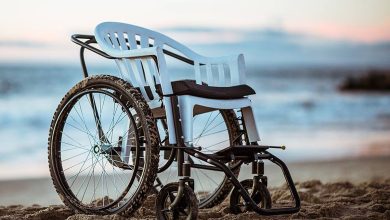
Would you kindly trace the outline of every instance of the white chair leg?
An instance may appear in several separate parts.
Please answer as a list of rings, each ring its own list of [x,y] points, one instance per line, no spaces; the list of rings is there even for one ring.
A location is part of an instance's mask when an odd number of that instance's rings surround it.
[[[173,113],[171,105],[171,101],[169,97],[164,97],[163,99],[163,103],[165,107],[167,124],[168,128],[169,138],[169,143],[172,144],[176,144],[176,136],[174,124]]]
[[[194,105],[190,98],[187,96],[179,96],[179,100],[178,100],[180,108],[180,112],[181,122],[183,134],[184,142],[187,144],[191,144],[193,140],[193,113]]]
[[[249,141],[252,142],[260,141],[260,139],[256,123],[254,117],[253,111],[251,106],[249,106],[241,109],[245,124],[247,133],[248,135]]]

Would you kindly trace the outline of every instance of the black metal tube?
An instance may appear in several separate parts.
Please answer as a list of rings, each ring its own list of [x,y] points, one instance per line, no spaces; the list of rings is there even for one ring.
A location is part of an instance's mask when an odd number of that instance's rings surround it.
[[[87,66],[86,66],[84,53],[85,51],[85,47],[80,47],[80,62],[82,67],[83,73],[84,78],[87,78],[89,74],[88,73]],[[85,42],[88,46],[88,44],[93,42],[92,40],[88,40]]]
[[[177,193],[175,198],[172,202],[169,207],[171,209],[175,208],[180,203],[183,196],[184,196],[184,193],[185,181],[182,179],[179,180],[179,185]]]
[[[259,214],[264,215],[271,215],[290,214],[298,212],[300,209],[300,200],[299,196],[287,167],[281,160],[274,155],[270,154],[270,160],[278,165],[282,170],[284,174],[289,187],[295,202],[295,206],[293,207],[282,208],[268,209],[259,208],[245,189],[240,183],[231,170],[224,164],[216,160],[212,157],[210,155],[204,154],[200,152],[193,149],[187,148],[189,149],[184,149],[185,152],[197,158],[214,165],[223,170],[230,179],[232,183],[235,187],[239,188],[241,195],[246,202],[250,205],[253,210]]]
[[[176,139],[178,148],[177,149],[177,160],[178,172],[178,176],[183,176],[184,153],[183,149],[185,148],[184,140],[183,139],[182,128],[180,119],[180,115],[177,96],[172,96],[170,97],[171,101],[171,104],[173,112],[173,118],[175,129]]]
[[[113,57],[93,46],[89,45],[91,43],[97,43],[95,37],[92,35],[75,34],[71,36],[72,43],[73,42],[94,52],[108,59],[118,59],[114,57]],[[163,48],[163,53],[167,55],[177,59],[185,63],[192,65],[194,65],[194,61],[186,57],[180,55],[168,50],[164,49]],[[78,39],[85,39],[91,42],[87,43],[80,40]],[[140,44],[140,41],[137,41],[137,44]],[[202,62],[200,65],[204,65]],[[154,61],[157,63],[157,60]]]
[[[205,165],[199,164],[191,164],[191,167],[194,168],[207,170],[220,171],[224,171],[218,168],[219,167]]]
[[[183,170],[182,175],[185,177],[190,177],[191,175],[191,165],[189,161],[185,161],[183,164]]]
[[[109,55],[95,47],[88,45],[91,43],[96,43],[96,40],[94,36],[92,35],[88,35],[74,34],[76,35],[72,35],[71,38],[72,42],[73,42],[96,53],[108,59],[116,59],[116,58]],[[87,45],[87,43],[80,40],[78,39],[85,39],[89,41],[89,42]]]
[[[90,99],[90,104],[93,110],[94,117],[96,126],[97,126],[99,138],[100,141],[103,142],[109,143],[109,142],[104,133],[103,129],[101,125],[101,121],[98,113],[97,110],[96,104],[94,98],[92,94],[88,94]]]

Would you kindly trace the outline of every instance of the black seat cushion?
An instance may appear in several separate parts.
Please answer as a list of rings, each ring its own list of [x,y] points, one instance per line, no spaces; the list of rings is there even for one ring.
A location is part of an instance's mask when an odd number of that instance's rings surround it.
[[[171,82],[172,84],[172,88],[174,95],[189,95],[206,98],[215,99],[233,99],[242,98],[242,97],[255,94],[255,92],[250,86],[246,85],[240,85],[228,87],[219,87],[209,86],[206,84],[201,84],[203,85],[196,84],[195,80],[181,80],[179,81],[175,81]]]

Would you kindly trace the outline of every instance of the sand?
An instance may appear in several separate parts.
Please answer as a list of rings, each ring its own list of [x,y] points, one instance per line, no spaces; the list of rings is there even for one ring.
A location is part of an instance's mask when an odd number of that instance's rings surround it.
[[[311,219],[315,218],[334,219],[390,219],[390,179],[372,181],[355,185],[349,182],[323,183],[318,180],[307,181],[297,184],[302,203],[302,207],[300,213],[289,215],[268,217],[260,216],[252,212],[248,212],[238,215],[230,214],[227,200],[220,205],[211,209],[200,210],[199,219],[301,219]],[[61,219],[76,220],[109,219],[126,219],[118,215],[106,216],[97,216],[91,215],[75,214],[70,210],[63,206],[56,206],[42,207],[38,205],[28,207],[18,206],[4,206],[0,207],[0,219]],[[154,206],[154,200],[155,196],[151,195],[143,206],[134,214],[133,219],[155,219]],[[283,203],[289,200],[289,194],[285,187],[279,187],[271,189],[272,198],[274,203]]]
[[[369,159],[358,159],[346,161],[321,162],[317,162],[318,168],[312,163],[307,163],[295,164],[291,166],[292,171],[298,180],[296,184],[298,190],[302,201],[302,207],[300,212],[292,215],[276,216],[267,217],[258,215],[252,212],[248,212],[237,215],[231,214],[229,210],[228,200],[224,201],[221,205],[213,208],[200,210],[199,215],[199,219],[316,219],[320,218],[325,219],[390,219],[390,179],[388,170],[390,158],[373,158]],[[105,216],[100,216],[76,214],[62,205],[52,205],[48,206],[34,205],[0,205],[0,219],[66,219],[70,220],[93,219],[126,219],[120,215]],[[155,219],[154,206],[154,200],[155,196],[151,195],[145,202],[143,206],[131,217],[134,219]],[[270,188],[274,206],[291,202],[289,192],[283,184],[282,186]],[[331,179],[318,178],[322,180],[306,180],[311,173],[320,173],[324,176],[329,175]],[[363,167],[373,167],[372,163],[378,163],[377,170],[372,170],[365,175]],[[0,196],[2,195],[1,190],[5,192],[5,184],[0,182]],[[303,170],[306,175],[296,176]],[[331,172],[330,170],[336,166],[340,168]],[[325,173],[324,167],[328,167],[330,169]],[[12,185],[8,181],[8,189]],[[292,170],[301,167],[295,172]],[[343,173],[349,173],[349,175],[343,175]],[[360,180],[356,177],[360,175]],[[351,169],[352,164],[355,168]]]

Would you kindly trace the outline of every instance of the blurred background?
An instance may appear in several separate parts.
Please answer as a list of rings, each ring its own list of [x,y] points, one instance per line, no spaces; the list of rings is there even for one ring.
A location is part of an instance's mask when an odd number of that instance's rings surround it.
[[[28,1],[15,0],[2,2],[0,17],[0,180],[48,177],[47,150],[47,141],[50,122],[55,109],[62,97],[74,84],[83,78],[79,60],[79,47],[70,41],[70,36],[75,33],[91,34],[98,23],[105,21],[119,21],[133,24],[161,32],[181,42],[202,55],[215,56],[244,53],[246,58],[248,82],[258,93],[252,97],[263,143],[288,146],[286,151],[277,154],[292,164],[310,161],[323,161],[347,158],[357,158],[390,155],[390,97],[389,88],[390,66],[390,2],[386,0],[337,0],[317,1],[307,0],[285,1],[228,1],[224,0],[208,1],[193,0],[185,1],[174,0],[162,1],[56,1],[42,0]],[[118,70],[113,62],[87,52],[87,63],[92,73],[105,73],[116,74]],[[179,75],[186,67],[174,64],[171,69],[173,75]]]

